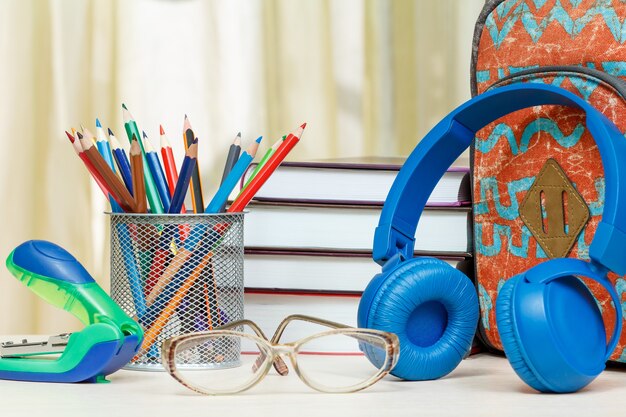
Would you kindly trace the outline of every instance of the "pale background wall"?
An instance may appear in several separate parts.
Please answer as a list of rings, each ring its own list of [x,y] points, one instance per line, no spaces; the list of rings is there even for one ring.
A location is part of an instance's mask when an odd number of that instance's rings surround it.
[[[120,103],[125,102],[141,126],[157,144],[159,123],[164,124],[179,160],[182,156],[181,132],[183,115],[187,113],[201,141],[201,169],[206,194],[213,192],[219,179],[226,150],[238,130],[247,141],[263,134],[269,143],[306,121],[308,125],[305,138],[293,152],[292,159],[369,155],[406,155],[437,120],[469,97],[469,65],[473,26],[483,0],[240,0],[206,1],[196,0],[0,0],[0,139],[0,187],[1,257],[6,257],[17,244],[32,238],[48,239],[68,248],[108,289],[108,249],[104,200],[69,145],[63,131],[81,123],[92,129],[97,116],[125,142]],[[77,324],[63,312],[43,304],[5,270],[0,273],[0,334],[68,331]]]

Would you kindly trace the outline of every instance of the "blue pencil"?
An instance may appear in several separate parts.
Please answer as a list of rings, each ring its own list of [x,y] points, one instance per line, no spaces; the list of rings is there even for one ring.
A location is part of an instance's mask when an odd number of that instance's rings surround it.
[[[109,137],[109,142],[112,149],[113,155],[121,174],[123,180],[125,185],[129,191],[132,196],[133,194],[132,179],[132,175],[129,161],[127,156],[119,141],[110,129],[108,129]]]
[[[195,168],[197,161],[197,143],[194,143],[188,148],[180,170],[179,176],[171,202],[171,203],[168,213],[180,213],[189,185],[190,180]]]
[[[221,209],[225,206],[228,197],[254,158],[263,137],[259,137],[256,141],[251,144],[241,155],[206,208],[204,213],[219,213]]]
[[[106,135],[98,118],[96,118],[96,144],[99,152],[115,174],[117,171],[113,161],[112,151],[106,137]]]
[[[168,213],[170,208],[171,202],[166,177],[156,152],[152,146],[145,132],[143,132],[143,148],[145,151],[145,155],[149,169],[156,186],[159,197],[165,213]]]

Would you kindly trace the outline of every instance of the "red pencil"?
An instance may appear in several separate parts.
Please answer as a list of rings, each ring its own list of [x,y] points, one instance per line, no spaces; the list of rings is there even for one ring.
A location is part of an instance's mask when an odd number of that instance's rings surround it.
[[[73,147],[75,151],[80,158],[83,162],[85,166],[107,199],[109,199],[109,194],[107,190],[105,185],[101,181],[100,176],[95,174],[95,169],[87,157],[83,152],[82,147],[78,141],[76,141],[75,137],[68,132],[66,130],[65,132]]]
[[[307,123],[303,123],[295,134],[291,133],[288,136],[282,143],[276,151],[265,164],[228,209],[227,212],[241,212],[246,206],[279,165],[298,142]]]
[[[162,125],[160,125],[160,136],[161,152],[164,168],[166,174],[170,197],[173,197],[176,186],[178,179],[178,173],[175,160],[171,146],[166,136]],[[181,210],[182,213],[186,213],[186,209],[183,203]]]

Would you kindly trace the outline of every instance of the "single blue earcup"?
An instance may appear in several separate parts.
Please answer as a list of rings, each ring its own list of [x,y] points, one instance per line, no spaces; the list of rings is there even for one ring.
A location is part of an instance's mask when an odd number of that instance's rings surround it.
[[[427,380],[439,378],[451,372],[459,363],[471,347],[478,320],[478,299],[473,284],[464,274],[442,261],[434,258],[413,258],[399,264],[387,273],[380,274],[373,279],[365,290],[359,306],[358,326],[396,333],[400,341],[400,354],[398,363],[391,372],[395,376],[408,380]],[[366,350],[366,354],[373,363],[377,363],[380,359],[377,354]]]
[[[513,368],[520,378],[530,386],[538,391],[564,393],[577,391],[587,385],[604,370],[607,351],[605,328],[600,311],[593,296],[586,286],[575,276],[567,276],[544,283],[528,282],[523,275],[517,275],[506,282],[499,293],[496,304],[496,316],[498,329],[506,355]]]
[[[544,392],[549,392],[548,388],[542,384],[533,371],[527,364],[524,356],[521,352],[521,342],[516,331],[511,312],[511,299],[515,285],[519,280],[521,276],[515,276],[507,281],[502,287],[497,297],[496,312],[498,330],[505,353],[511,365],[520,378],[530,386],[539,391]]]

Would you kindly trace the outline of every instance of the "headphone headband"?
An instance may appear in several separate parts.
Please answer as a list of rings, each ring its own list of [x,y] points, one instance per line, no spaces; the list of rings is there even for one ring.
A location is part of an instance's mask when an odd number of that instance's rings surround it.
[[[626,199],[626,170],[618,158],[626,156],[626,140],[614,124],[584,100],[566,90],[549,85],[527,83],[498,88],[475,97],[458,107],[436,125],[422,140],[408,158],[396,177],[385,202],[374,238],[373,259],[380,264],[398,255],[408,258],[413,256],[416,226],[430,194],[447,169],[471,143],[477,131],[501,117],[518,110],[539,105],[560,105],[579,108],[586,113],[586,125],[599,148],[606,179],[606,193],[602,220],[599,224],[589,250],[590,259],[621,275],[626,274],[626,257],[620,253],[626,245],[626,215],[619,216],[618,205],[623,206],[622,200]]]

